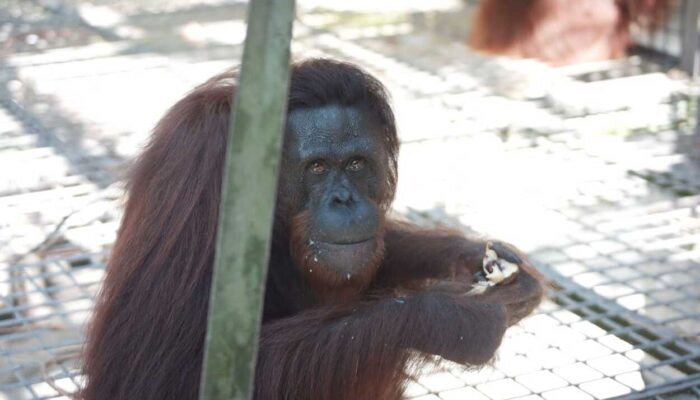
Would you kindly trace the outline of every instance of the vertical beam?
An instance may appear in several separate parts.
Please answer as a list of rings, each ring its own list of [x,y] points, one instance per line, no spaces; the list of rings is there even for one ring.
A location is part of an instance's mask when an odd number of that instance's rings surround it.
[[[700,39],[699,35],[700,27],[700,2],[696,0],[687,0],[683,2],[683,30],[682,53],[680,63],[681,69],[686,72],[695,83],[700,72]],[[695,98],[695,110],[694,129],[693,136],[691,140],[692,146],[690,154],[696,158],[700,158],[700,106],[697,91],[693,92]]]
[[[244,400],[250,398],[252,391],[265,281],[277,182],[277,174],[288,89],[291,32],[294,13],[294,0],[252,0],[249,5],[247,33],[241,69],[241,78],[232,112],[221,208],[207,329],[200,395],[201,400]]]
[[[682,5],[683,9],[682,16],[682,32],[681,55],[680,65],[681,69],[694,79],[697,76],[699,67],[698,53],[700,44],[698,35],[699,31],[700,13],[700,3],[696,0],[685,0]]]

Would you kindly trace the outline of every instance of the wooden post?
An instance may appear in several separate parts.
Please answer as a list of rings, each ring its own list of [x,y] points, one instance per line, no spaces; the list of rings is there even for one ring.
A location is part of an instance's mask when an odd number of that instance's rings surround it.
[[[698,64],[699,39],[698,35],[699,31],[700,13],[700,2],[693,0],[688,0],[683,3],[682,24],[681,53],[680,64],[680,68],[686,72],[693,80],[697,76],[699,67]]]
[[[247,33],[243,55],[240,83],[232,111],[218,235],[208,319],[200,395],[200,400],[245,400],[251,397],[253,384],[257,349],[277,182],[277,175],[288,90],[291,31],[294,14],[294,0],[252,0],[249,5]]]
[[[682,54],[680,62],[680,68],[686,72],[697,86],[697,81],[700,70],[700,2],[693,0],[688,0],[683,3],[683,23]],[[695,97],[695,114],[693,136],[691,140],[690,156],[700,159],[700,100],[698,97],[697,89],[692,93]]]

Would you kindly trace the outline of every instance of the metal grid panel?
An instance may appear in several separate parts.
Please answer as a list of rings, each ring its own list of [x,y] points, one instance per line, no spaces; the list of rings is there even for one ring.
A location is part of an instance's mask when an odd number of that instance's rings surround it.
[[[103,274],[103,254],[80,254],[75,256],[29,264],[15,264],[2,273],[2,302],[0,306],[0,354],[1,393],[13,399],[39,398],[44,399],[59,397],[63,393],[71,393],[81,384],[77,372],[79,352],[83,342],[81,328],[92,309],[94,293]]]
[[[3,161],[14,167],[12,176],[7,175],[0,198],[0,236],[3,244],[0,254],[0,398],[17,399],[50,399],[72,392],[80,382],[76,374],[78,354],[83,342],[83,326],[93,306],[93,298],[103,274],[106,249],[113,240],[118,218],[117,203],[122,193],[111,186],[102,190],[85,175],[78,174],[87,164],[75,164],[59,150],[57,140],[50,147],[43,135],[53,134],[37,124],[22,123],[22,119],[26,114],[16,105],[9,110],[0,108],[0,151]],[[8,104],[12,99],[4,98],[0,104]],[[32,167],[25,171],[20,168],[27,165]],[[100,249],[99,253],[91,253],[91,249]]]
[[[677,65],[683,53],[683,33],[686,28],[683,17],[687,11],[688,5],[688,0],[681,0],[676,2],[666,22],[656,30],[652,32],[636,30],[632,32],[633,39],[639,47],[638,51],[645,52],[667,67],[672,67]]]

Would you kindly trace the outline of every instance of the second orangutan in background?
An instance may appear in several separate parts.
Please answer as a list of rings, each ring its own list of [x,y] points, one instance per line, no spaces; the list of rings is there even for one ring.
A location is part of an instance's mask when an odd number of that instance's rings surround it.
[[[667,19],[674,2],[672,0],[482,0],[477,11],[468,43],[474,49],[489,53],[524,58],[533,58],[556,65],[561,65],[610,59],[622,57],[631,43],[631,28],[636,27],[650,32],[659,28]]]

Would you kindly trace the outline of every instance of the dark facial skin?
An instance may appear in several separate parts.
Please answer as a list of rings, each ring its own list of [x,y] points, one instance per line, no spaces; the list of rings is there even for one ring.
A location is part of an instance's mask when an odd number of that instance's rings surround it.
[[[291,208],[289,216],[307,213],[309,254],[302,267],[312,269],[314,265],[320,265],[349,278],[372,261],[383,248],[378,248],[382,213],[378,205],[383,193],[387,173],[380,128],[369,113],[359,108],[336,105],[328,105],[322,107],[297,109],[289,113],[287,120],[282,177],[285,186],[280,188],[280,194],[288,197],[282,200]]]

